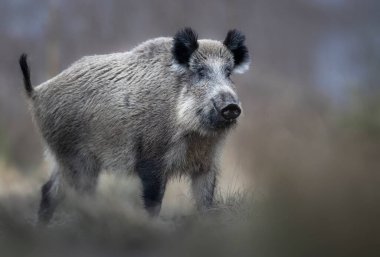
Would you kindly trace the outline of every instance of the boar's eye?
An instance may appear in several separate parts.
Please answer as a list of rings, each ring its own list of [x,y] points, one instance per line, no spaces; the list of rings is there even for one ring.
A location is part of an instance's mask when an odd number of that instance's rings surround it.
[[[200,77],[203,78],[207,75],[207,71],[205,67],[201,67],[197,69],[197,72]]]

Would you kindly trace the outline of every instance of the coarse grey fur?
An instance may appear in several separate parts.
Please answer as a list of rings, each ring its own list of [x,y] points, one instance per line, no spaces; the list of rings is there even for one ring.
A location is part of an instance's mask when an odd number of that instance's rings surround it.
[[[220,121],[220,109],[232,101],[239,108],[240,104],[234,89],[234,85],[225,72],[240,71],[248,67],[249,59],[237,67],[233,54],[222,42],[211,40],[197,40],[186,65],[177,62],[173,52],[173,38],[157,38],[145,42],[128,52],[84,57],[55,77],[34,88],[30,95],[33,115],[45,141],[49,154],[54,160],[54,166],[51,178],[43,187],[39,216],[41,223],[49,221],[67,186],[82,192],[94,191],[99,173],[105,169],[137,174],[142,180],[145,206],[153,216],[159,213],[167,179],[177,175],[189,175],[198,209],[204,210],[212,205],[215,184],[218,171],[218,153],[229,128],[236,124],[234,119]],[[182,36],[190,31],[180,31],[177,35]]]

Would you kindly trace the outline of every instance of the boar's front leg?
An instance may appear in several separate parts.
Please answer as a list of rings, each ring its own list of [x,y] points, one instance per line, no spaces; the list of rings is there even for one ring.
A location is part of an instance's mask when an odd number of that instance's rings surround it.
[[[191,185],[193,194],[196,204],[198,211],[205,211],[212,207],[214,198],[214,194],[216,182],[216,178],[218,173],[216,167],[212,166],[212,168],[208,170],[202,171],[194,172],[191,177]]]
[[[164,175],[160,166],[160,162],[155,160],[141,160],[137,163],[136,170],[137,168],[137,173],[140,178],[142,183],[143,197],[144,205],[148,212],[152,216],[156,216],[160,213],[161,205],[165,190],[167,181]]]

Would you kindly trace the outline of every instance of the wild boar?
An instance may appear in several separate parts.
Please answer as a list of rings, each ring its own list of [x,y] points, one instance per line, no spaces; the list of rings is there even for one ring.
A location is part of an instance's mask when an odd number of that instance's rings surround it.
[[[191,180],[192,188],[197,207],[201,210],[209,208],[213,202],[214,192],[218,171],[218,158],[222,144],[229,130],[234,127],[241,112],[241,106],[233,83],[230,77],[232,73],[242,73],[248,69],[250,61],[244,35],[236,30],[230,30],[223,42],[208,39],[198,40],[197,35],[192,29],[186,28],[177,32],[174,38],[161,37],[146,41],[128,52],[84,57],[53,78],[34,88],[32,87],[26,55],[22,55],[19,62],[22,70],[26,92],[29,98],[34,119],[46,144],[47,150],[54,160],[51,177],[42,188],[42,197],[38,214],[40,223],[45,223],[50,220],[59,202],[63,199],[65,188],[70,187],[82,193],[90,193],[95,190],[99,174],[104,169],[136,174],[141,179],[144,205],[151,216],[159,213],[167,181],[174,176],[188,175]]]

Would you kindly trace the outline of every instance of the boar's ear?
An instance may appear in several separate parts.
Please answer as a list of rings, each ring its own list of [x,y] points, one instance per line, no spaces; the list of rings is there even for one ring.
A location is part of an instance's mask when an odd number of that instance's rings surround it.
[[[229,31],[223,43],[232,53],[234,58],[234,72],[240,73],[244,73],[249,68],[250,60],[248,50],[244,43],[245,39],[245,36],[239,31],[234,29]]]
[[[174,37],[172,52],[173,55],[178,64],[187,66],[187,68],[189,64],[189,60],[194,51],[198,49],[197,34],[190,28],[185,28],[182,30],[178,31]]]

